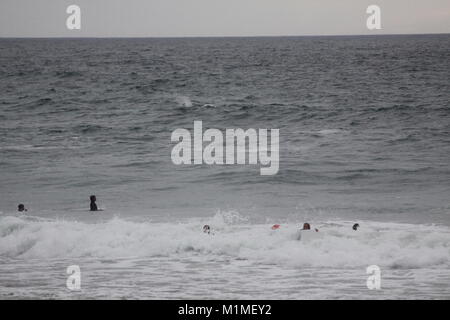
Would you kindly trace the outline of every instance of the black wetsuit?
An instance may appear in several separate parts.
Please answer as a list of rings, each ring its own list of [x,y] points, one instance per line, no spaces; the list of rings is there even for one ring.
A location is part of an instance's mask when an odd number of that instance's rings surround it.
[[[90,205],[90,211],[98,211],[98,208],[95,202],[91,202]]]

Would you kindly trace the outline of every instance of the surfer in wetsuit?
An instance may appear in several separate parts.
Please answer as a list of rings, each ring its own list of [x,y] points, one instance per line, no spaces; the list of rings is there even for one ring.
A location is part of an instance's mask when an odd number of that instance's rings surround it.
[[[303,227],[304,228],[300,230],[311,230],[310,224],[308,223],[304,223]],[[313,229],[317,232],[320,230],[317,229]]]
[[[98,208],[96,204],[96,197],[95,195],[91,195],[90,198],[90,211],[98,211]]]
[[[24,205],[25,204],[19,204],[18,207],[18,212],[26,212],[27,210]]]
[[[311,232],[311,227],[309,223],[304,223],[303,228],[298,231],[297,234],[297,240],[301,240],[302,238],[302,233],[306,233],[310,234],[312,231]],[[319,231],[316,227],[314,230],[315,232],[319,232]]]
[[[357,231],[358,227],[359,229],[359,224],[357,223],[355,223],[352,228],[354,231]]]
[[[204,225],[203,228],[203,232],[209,234],[210,234],[211,229],[209,225]]]

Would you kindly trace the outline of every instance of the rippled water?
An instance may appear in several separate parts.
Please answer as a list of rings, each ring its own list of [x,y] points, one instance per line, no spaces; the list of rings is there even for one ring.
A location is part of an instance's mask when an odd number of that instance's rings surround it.
[[[1,297],[147,297],[278,298],[341,297],[384,298],[449,298],[449,268],[450,182],[450,81],[450,35],[414,36],[161,39],[0,39],[0,206],[1,236],[0,241]],[[260,176],[258,166],[175,166],[170,159],[172,131],[178,128],[192,129],[195,120],[202,120],[204,128],[280,128],[280,171],[275,176]],[[64,289],[65,266],[73,260],[81,261],[89,280],[83,292],[76,296]],[[290,238],[296,227],[307,220],[319,226],[326,236],[303,252]],[[388,290],[375,293],[365,288],[365,268],[373,263],[383,266]],[[388,228],[380,237],[381,250],[364,231],[349,243],[345,231],[355,221],[374,230]],[[269,230],[271,222],[290,226],[276,242],[261,230]],[[194,238],[206,220],[218,231],[214,238]],[[96,194],[103,212],[93,215],[88,213],[90,194]],[[12,220],[18,203],[24,203],[28,208],[27,216]],[[236,213],[239,219],[221,227],[223,213]],[[330,248],[341,254],[347,252],[346,263],[333,254]],[[391,249],[402,259],[397,261],[390,256]]]

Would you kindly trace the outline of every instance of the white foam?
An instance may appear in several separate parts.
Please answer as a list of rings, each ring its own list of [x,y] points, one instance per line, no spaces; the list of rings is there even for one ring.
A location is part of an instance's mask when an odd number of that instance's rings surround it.
[[[188,96],[177,96],[176,98],[176,102],[183,107],[189,108],[193,106],[193,104],[191,100]]]
[[[326,267],[367,266],[373,264],[395,268],[412,268],[440,266],[450,266],[450,231],[448,227],[374,222],[359,222],[361,226],[358,231],[352,231],[352,222],[326,222],[312,226],[320,229],[321,236],[304,243],[295,239],[299,224],[283,224],[279,230],[272,231],[269,224],[250,224],[235,212],[221,213],[207,220],[193,220],[181,223],[167,223],[133,222],[117,218],[101,223],[87,223],[67,221],[46,221],[20,217],[4,216],[0,217],[0,257],[22,259],[72,258],[77,257],[113,258],[163,256],[174,257],[192,252],[211,258],[223,256],[272,264],[280,264],[297,267],[307,266]],[[205,223],[210,224],[214,235],[203,234],[202,228]]]

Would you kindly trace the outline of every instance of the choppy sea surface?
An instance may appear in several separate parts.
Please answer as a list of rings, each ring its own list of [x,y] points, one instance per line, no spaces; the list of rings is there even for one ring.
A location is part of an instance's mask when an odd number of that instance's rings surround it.
[[[385,36],[145,39],[0,39],[0,299],[33,298],[79,299],[84,298],[155,298],[354,299],[450,299],[450,35],[421,35],[413,36]],[[258,165],[174,165],[171,160],[171,133],[178,128],[192,129],[195,120],[202,120],[204,128],[280,129],[280,167],[277,175],[261,177]],[[79,264],[82,274],[81,292],[66,289],[66,267]],[[378,264],[382,273],[381,290],[368,290],[366,267]],[[308,241],[297,241],[294,234],[305,221],[318,228],[320,236]],[[93,214],[89,212],[89,195],[95,194],[103,211]],[[17,203],[24,203],[28,210],[24,215],[16,213]],[[202,234],[202,225],[211,224],[213,235]],[[356,233],[350,227],[356,222],[362,226]],[[282,225],[277,231],[269,229],[274,222]]]

